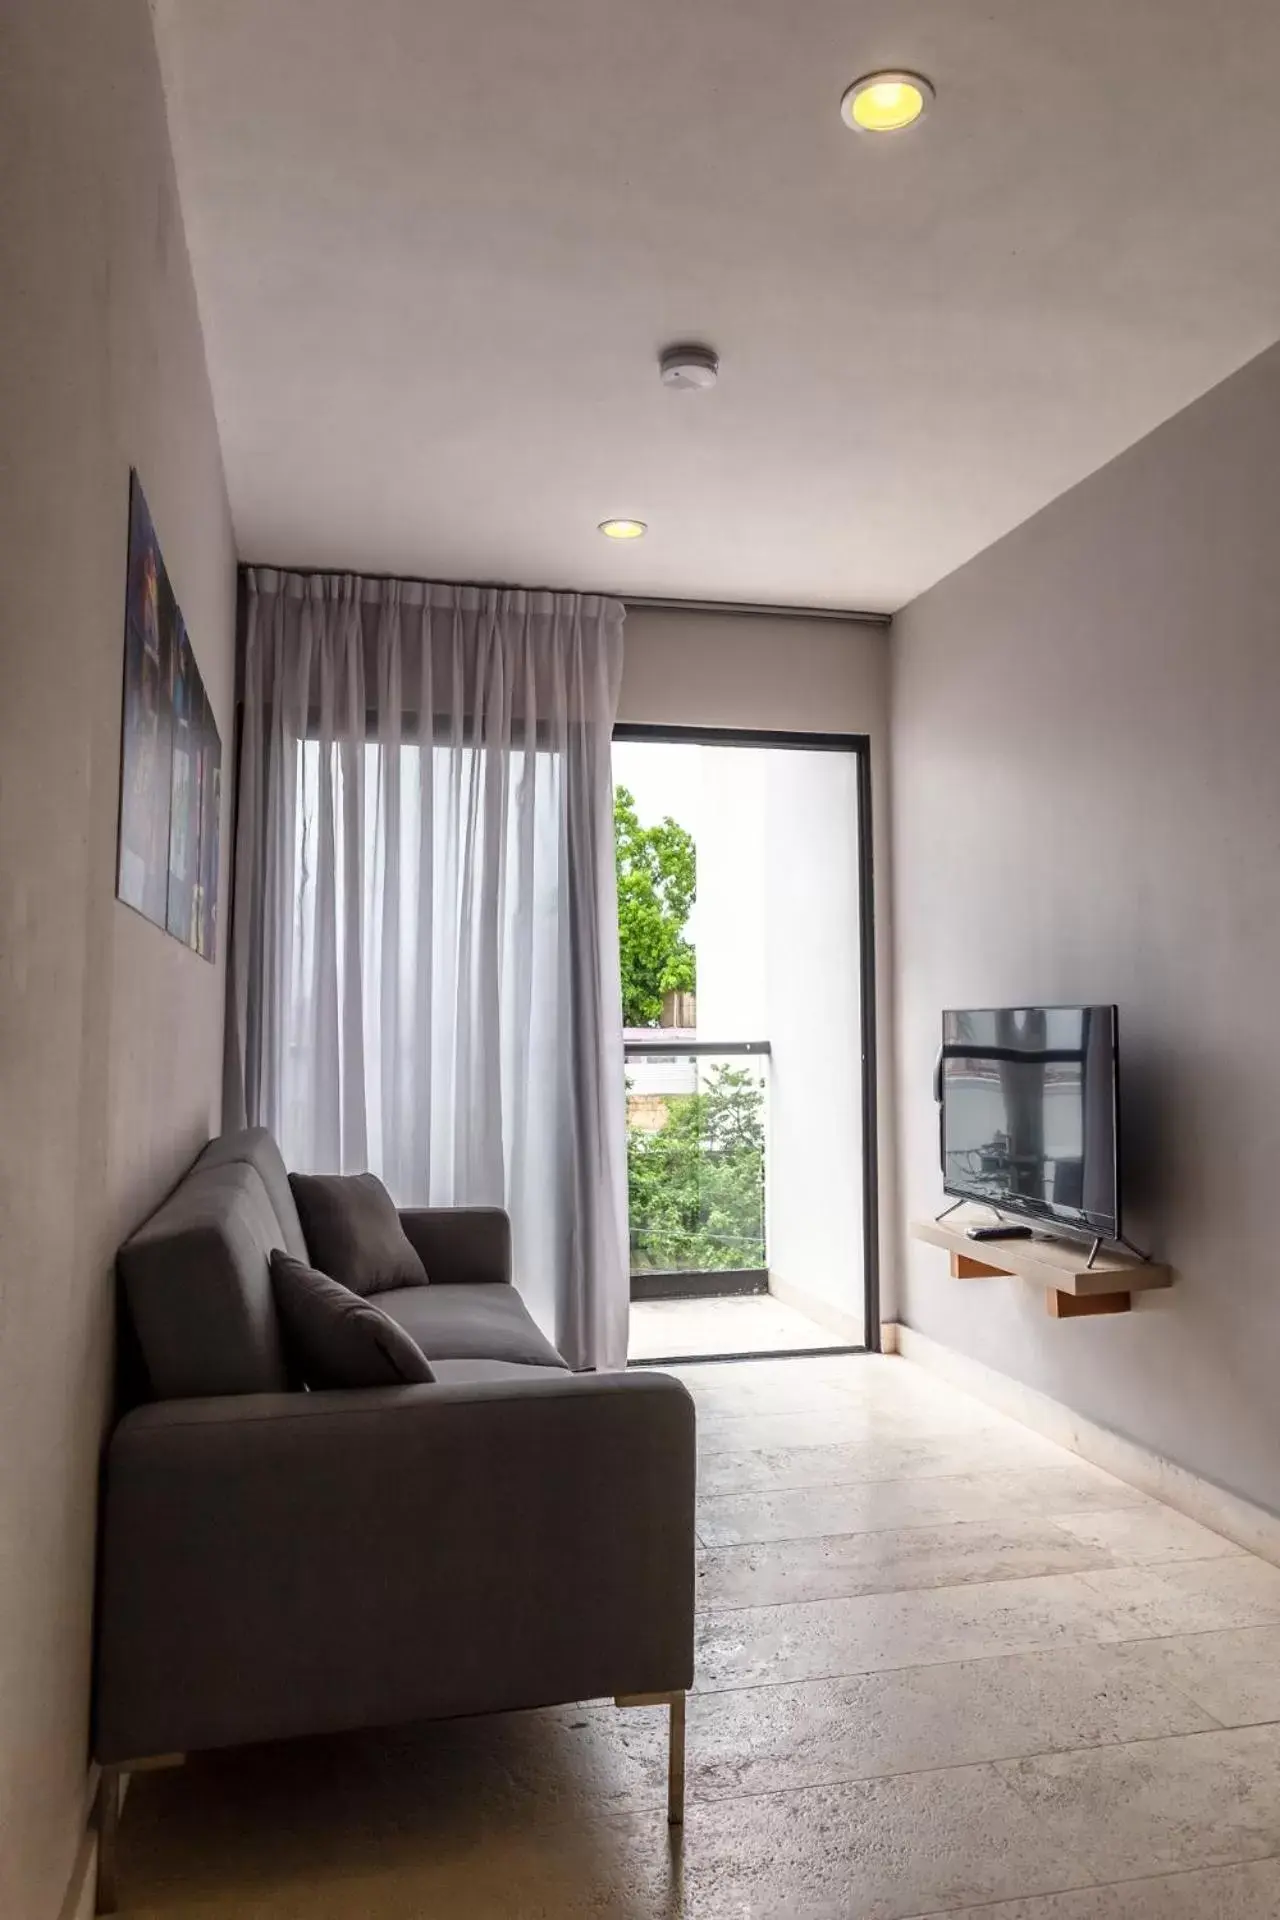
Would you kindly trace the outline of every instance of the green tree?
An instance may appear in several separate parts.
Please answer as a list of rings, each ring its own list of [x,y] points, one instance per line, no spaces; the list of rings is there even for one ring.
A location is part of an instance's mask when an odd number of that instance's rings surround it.
[[[765,1266],[763,1089],[749,1070],[720,1065],[713,1067],[703,1092],[670,1098],[666,1122],[654,1132],[628,1127],[628,1167],[632,1270],[754,1269]]]
[[[623,785],[615,789],[614,811],[621,971],[624,1026],[634,1027],[658,1025],[665,993],[696,989],[696,955],[684,932],[696,895],[696,850],[692,835],[669,816],[656,826],[641,825],[632,794]]]

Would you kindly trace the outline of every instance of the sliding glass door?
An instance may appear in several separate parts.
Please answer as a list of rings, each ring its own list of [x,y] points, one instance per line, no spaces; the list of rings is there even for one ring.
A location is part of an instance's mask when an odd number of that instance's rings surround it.
[[[876,1343],[872,955],[867,747],[862,739],[618,728],[613,755],[626,1065],[633,1361],[859,1348]]]

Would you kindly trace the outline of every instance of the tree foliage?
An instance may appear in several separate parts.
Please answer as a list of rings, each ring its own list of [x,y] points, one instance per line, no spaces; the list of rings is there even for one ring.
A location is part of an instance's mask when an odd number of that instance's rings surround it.
[[[632,1270],[689,1270],[761,1268],[765,1265],[764,1210],[764,1092],[750,1071],[721,1064],[713,1067],[703,1092],[670,1097],[666,1122],[658,1131],[628,1129],[628,1167]]]
[[[624,1025],[631,1027],[658,1025],[665,993],[696,989],[696,955],[684,932],[696,895],[696,850],[692,835],[669,816],[656,826],[641,825],[631,791],[621,785],[615,789],[614,813],[621,970]]]

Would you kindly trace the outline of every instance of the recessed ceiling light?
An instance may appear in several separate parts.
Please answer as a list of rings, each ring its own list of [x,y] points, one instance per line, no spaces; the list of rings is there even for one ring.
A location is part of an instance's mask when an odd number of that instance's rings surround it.
[[[608,538],[621,541],[641,539],[648,529],[645,523],[635,519],[624,518],[606,519],[599,524],[599,531]]]
[[[912,125],[922,117],[934,97],[934,90],[930,82],[921,75],[906,71],[875,71],[855,80],[846,91],[841,102],[842,118],[854,130],[885,133],[902,130]]]

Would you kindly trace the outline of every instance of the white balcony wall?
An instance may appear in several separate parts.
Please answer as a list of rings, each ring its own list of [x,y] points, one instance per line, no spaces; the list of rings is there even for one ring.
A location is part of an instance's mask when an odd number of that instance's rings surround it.
[[[685,747],[699,762],[699,819],[695,831],[698,861],[698,897],[693,935],[697,954],[697,1013],[699,1037],[716,1042],[769,1038],[766,950],[767,880],[762,857],[767,835],[767,752],[721,747]]]
[[[772,1044],[767,1198],[771,1286],[782,1297],[813,1312],[818,1302],[831,1316],[832,1329],[858,1344],[864,1337],[863,1185],[857,843],[857,768],[853,755],[799,751],[775,751],[759,756],[765,760],[764,855],[766,1030]]]

